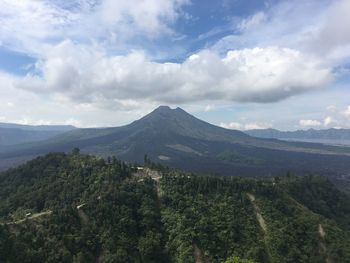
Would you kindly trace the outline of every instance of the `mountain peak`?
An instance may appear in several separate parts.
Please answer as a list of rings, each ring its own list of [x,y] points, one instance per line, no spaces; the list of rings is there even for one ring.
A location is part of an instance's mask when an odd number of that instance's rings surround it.
[[[191,117],[194,118],[194,117],[183,110],[179,108],[175,108],[173,109],[168,106],[159,106],[159,107],[155,109],[147,115],[140,119],[141,120],[145,120],[154,122],[154,121],[158,122],[159,121],[163,122],[166,121],[173,121],[176,119],[181,122],[183,122],[181,120]]]
[[[175,134],[188,137],[206,140],[231,141],[235,141],[248,136],[240,131],[227,130],[213,125],[203,121],[195,117],[179,107],[173,109],[167,106],[161,106],[142,118],[134,122],[133,125],[139,127],[136,129],[142,130],[146,127],[154,132],[168,134]]]
[[[149,115],[152,116],[165,116],[169,117],[173,116],[173,117],[177,116],[178,117],[183,116],[181,117],[187,116],[188,118],[189,114],[191,117],[194,117],[181,108],[179,107],[173,109],[168,106],[159,106],[159,107],[152,111]]]
[[[163,105],[160,106],[153,111],[154,112],[167,112],[172,110],[169,106]]]
[[[160,112],[161,113],[169,113],[174,112],[172,113],[179,112],[183,112],[187,113],[186,111],[179,107],[173,108],[170,107],[166,105],[162,105],[152,111],[154,113]]]

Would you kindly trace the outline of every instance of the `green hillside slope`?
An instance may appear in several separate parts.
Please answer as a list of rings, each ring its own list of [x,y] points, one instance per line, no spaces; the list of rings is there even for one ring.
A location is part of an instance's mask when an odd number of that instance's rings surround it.
[[[337,190],[326,178],[317,176],[301,177],[288,176],[284,177],[244,178],[202,176],[161,168],[147,162],[149,167],[138,168],[109,157],[107,161],[92,156],[82,155],[76,151],[71,154],[56,153],[40,157],[19,167],[0,174],[0,262],[226,262],[350,262],[350,198]]]

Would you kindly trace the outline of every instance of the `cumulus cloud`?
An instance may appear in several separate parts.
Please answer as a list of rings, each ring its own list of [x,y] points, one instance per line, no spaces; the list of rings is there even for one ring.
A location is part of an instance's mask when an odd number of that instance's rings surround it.
[[[220,123],[220,126],[227,129],[240,130],[242,130],[244,126],[243,124],[236,122],[231,122],[229,123]]]
[[[134,102],[130,101],[123,101],[123,106],[107,109],[103,108],[99,108],[94,105],[86,103],[80,103],[68,101],[60,96],[48,94],[41,92],[34,92],[23,89],[18,89],[15,85],[21,78],[0,71],[0,114],[2,122],[29,124],[71,124],[80,127],[92,127],[117,126],[126,124],[133,120],[137,119],[154,109],[157,105],[153,103],[139,103],[139,107],[129,106]],[[8,102],[15,106],[9,107]]]
[[[300,126],[307,127],[311,127],[320,126],[322,125],[320,121],[316,120],[300,120],[299,123]]]
[[[324,122],[324,126],[329,126],[335,123],[335,122],[331,116],[328,116],[324,119],[323,124]]]
[[[336,0],[332,1],[322,0],[313,0],[307,1],[291,0],[289,1],[280,1],[276,4],[272,5],[263,12],[259,11],[254,15],[244,19],[238,24],[237,29],[241,34],[226,35],[211,47],[216,50],[227,50],[233,47],[239,47],[269,46],[273,45],[286,47],[299,50],[323,59],[324,63],[335,65],[343,62],[350,57],[350,16],[347,14],[350,9],[350,0]]]
[[[350,128],[350,105],[344,109],[340,109],[336,108],[332,109],[332,110],[329,114],[325,116],[323,120],[323,124],[324,126],[329,128],[332,127],[336,128],[337,127]]]
[[[244,129],[246,130],[259,129],[263,129],[270,128],[271,126],[270,124],[266,123],[260,123],[256,122],[258,123],[248,123],[244,125]]]
[[[247,130],[260,129],[264,129],[272,127],[270,126],[272,125],[268,123],[256,122],[251,122],[245,123],[235,122],[223,123],[224,122],[220,123],[220,126],[227,129],[240,130]]]
[[[342,114],[347,117],[350,118],[350,105],[349,105],[346,110],[343,111]]]
[[[332,77],[330,69],[320,65],[319,61],[313,59],[295,50],[275,47],[231,50],[223,58],[211,51],[205,50],[190,56],[182,63],[160,63],[150,61],[142,52],[136,51],[124,56],[108,56],[103,50],[96,47],[77,45],[70,41],[66,41],[56,46],[47,53],[45,58],[36,64],[36,71],[41,74],[29,74],[23,79],[16,82],[17,88],[43,93],[55,94],[63,99],[84,103],[91,103],[108,108],[124,106],[132,107],[143,101],[154,101],[164,103],[181,103],[208,100],[218,100],[248,102],[272,102],[281,100],[293,95],[322,87],[328,83]]]
[[[21,51],[38,59],[33,70],[23,78],[0,73],[0,80],[5,79],[0,87],[0,112],[9,120],[14,120],[17,107],[18,120],[26,120],[30,114],[39,116],[47,111],[47,115],[56,116],[58,111],[65,112],[59,119],[64,122],[74,120],[70,114],[71,110],[83,119],[82,125],[87,125],[88,118],[80,116],[80,112],[88,113],[92,122],[105,113],[121,110],[135,113],[127,119],[134,119],[158,104],[195,104],[204,103],[210,105],[203,110],[209,110],[222,102],[231,105],[235,102],[244,103],[264,103],[275,102],[326,86],[332,80],[338,61],[344,60],[350,55],[349,42],[349,17],[346,12],[349,8],[349,0],[282,1],[268,9],[242,19],[235,31],[241,34],[227,36],[214,47],[209,47],[184,58],[182,62],[171,63],[157,62],[148,56],[147,50],[133,50],[128,46],[123,50],[123,43],[146,40],[151,42],[156,38],[175,34],[173,25],[183,15],[183,6],[189,4],[191,0],[146,0],[142,1],[86,0],[65,1],[61,0],[1,0],[0,5],[0,45],[12,50]],[[348,113],[334,109],[328,112],[333,121],[326,124],[331,127],[334,123],[348,123]],[[264,125],[253,123],[234,123],[230,126],[242,129]],[[295,124],[302,118],[318,119],[325,125],[326,121],[321,116],[297,116]],[[29,109],[32,104],[40,105],[35,113]],[[48,120],[39,118],[29,120],[36,123]],[[16,106],[10,108],[9,102]]]
[[[337,107],[333,105],[329,105],[331,106],[326,107],[327,112],[324,113],[324,117],[317,120],[318,119],[300,120],[298,124],[302,127],[313,127],[322,126],[326,128],[338,128],[340,127],[345,128],[349,128],[350,126],[350,106],[347,106],[345,110]]]

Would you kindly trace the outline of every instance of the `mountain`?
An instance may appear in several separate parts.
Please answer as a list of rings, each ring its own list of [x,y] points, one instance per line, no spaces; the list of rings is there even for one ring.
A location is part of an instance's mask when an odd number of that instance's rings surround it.
[[[226,129],[212,125],[196,118],[179,108],[173,109],[166,106],[161,106],[146,116],[128,125],[114,128],[88,129],[75,129],[44,141],[33,143],[4,147],[0,151],[0,166],[5,167],[22,162],[35,156],[55,151],[70,151],[77,146],[82,152],[93,154],[104,157],[115,156],[125,161],[143,163],[146,153],[152,161],[159,162],[165,165],[191,171],[229,175],[275,175],[282,174],[288,171],[298,174],[316,173],[334,176],[343,176],[347,179],[350,172],[350,148],[327,146],[320,144],[286,142],[273,139],[263,139],[252,137],[242,132]]]
[[[48,139],[68,131],[75,129],[75,127],[67,125],[68,126],[51,125],[53,126],[37,126],[23,125],[8,123],[0,123],[0,145],[9,145],[20,144]]]
[[[336,129],[332,128],[330,129],[317,130],[313,129],[304,130],[290,131],[281,131],[274,129],[262,129],[248,130],[244,132],[251,136],[262,138],[288,139],[292,139],[323,140],[350,140],[350,129]]]
[[[327,178],[318,176],[297,177],[293,176],[253,178],[204,176],[160,167],[156,169],[151,165],[138,168],[113,158],[106,161],[97,157],[84,155],[75,151],[70,154],[52,153],[0,174],[0,262],[154,262],[268,263],[275,262],[285,263],[306,262],[350,262],[350,198],[335,188]]]
[[[75,129],[75,127],[71,125],[26,125],[10,123],[0,123],[0,128],[9,128],[25,130],[30,131],[59,131],[64,132],[69,131]]]

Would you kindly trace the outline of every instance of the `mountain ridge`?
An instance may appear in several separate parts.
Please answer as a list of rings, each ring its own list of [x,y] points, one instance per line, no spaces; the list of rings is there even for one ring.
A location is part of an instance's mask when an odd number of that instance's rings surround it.
[[[41,131],[53,131],[51,130],[58,131],[67,131],[71,130],[76,129],[76,127],[72,125],[30,125],[14,123],[8,123],[0,122],[0,128],[15,128],[24,130]]]
[[[8,145],[12,145],[26,143],[35,142],[45,140],[66,132],[76,129],[74,126],[66,125],[41,125],[37,126],[29,125],[25,125],[9,123],[0,123],[0,146]]]
[[[13,146],[0,149],[0,168],[5,167],[5,163],[27,160],[39,155],[57,151],[68,152],[77,146],[83,153],[94,154],[102,157],[115,156],[125,161],[142,163],[146,154],[153,160],[168,166],[192,171],[228,175],[266,175],[283,173],[290,171],[300,174],[306,174],[310,172],[332,175],[345,175],[350,174],[350,148],[327,146],[320,144],[287,142],[274,139],[263,139],[252,137],[240,131],[225,129],[205,122],[193,116],[180,108],[172,109],[166,106],[161,106],[145,116],[127,125],[109,128],[97,128],[75,129],[59,135],[44,141]]]

